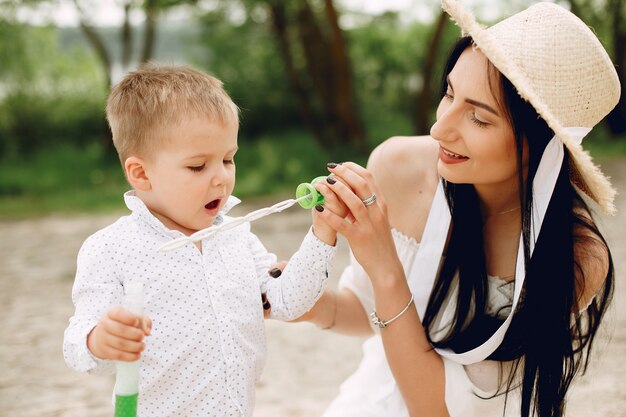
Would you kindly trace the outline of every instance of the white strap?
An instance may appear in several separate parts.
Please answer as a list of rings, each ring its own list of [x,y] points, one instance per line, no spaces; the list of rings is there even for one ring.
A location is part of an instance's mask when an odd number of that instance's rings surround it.
[[[451,220],[442,185],[440,183],[433,201],[420,247],[407,277],[411,290],[415,296],[415,300],[420,318],[424,318],[424,314],[437,274],[438,268],[446,241]],[[555,136],[548,144],[541,159],[533,184],[533,210],[530,228],[530,252],[531,256],[557,180],[563,161],[564,151],[562,142]],[[519,300],[525,277],[524,249],[521,235],[519,245],[516,266],[514,296],[511,312],[504,322],[489,339],[479,346],[469,351],[456,353],[449,349],[436,349],[439,354],[458,363],[466,365],[482,361],[488,357],[500,345],[511,322]],[[579,141],[592,129],[584,128],[566,128],[566,132],[574,139]],[[450,305],[455,306],[454,301]]]
[[[428,217],[426,226],[417,252],[407,278],[410,289],[414,296],[416,308],[420,318],[424,317],[426,308],[439,267],[439,261],[442,257],[444,247],[446,242],[451,220],[450,211],[448,207],[442,183],[439,182]]]

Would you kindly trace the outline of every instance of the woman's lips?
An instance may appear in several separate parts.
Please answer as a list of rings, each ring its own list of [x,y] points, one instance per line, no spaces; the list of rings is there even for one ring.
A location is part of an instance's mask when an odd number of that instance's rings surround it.
[[[464,162],[470,158],[450,151],[440,146],[439,157],[441,161],[447,164],[452,164]]]

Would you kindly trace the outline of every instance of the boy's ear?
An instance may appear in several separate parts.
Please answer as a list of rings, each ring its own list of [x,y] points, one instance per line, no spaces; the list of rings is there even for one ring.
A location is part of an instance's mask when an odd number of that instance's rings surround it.
[[[151,188],[151,184],[149,179],[145,170],[145,161],[140,158],[135,156],[131,156],[126,159],[124,164],[124,168],[127,179],[131,186],[136,189],[142,191],[149,191]]]

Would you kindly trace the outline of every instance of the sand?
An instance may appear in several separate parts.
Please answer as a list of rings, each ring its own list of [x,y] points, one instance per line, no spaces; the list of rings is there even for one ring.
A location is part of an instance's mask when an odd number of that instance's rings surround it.
[[[70,297],[77,252],[86,236],[117,219],[117,214],[73,217],[49,217],[23,221],[0,222],[0,390],[0,417],[99,417],[112,416],[111,393],[113,377],[91,376],[77,373],[66,367],[62,357],[63,332],[73,311]],[[268,320],[267,329],[269,357],[263,375],[258,384],[255,417],[318,417],[336,394],[341,383],[355,368],[360,360],[362,339],[337,335],[328,331],[322,331],[307,323],[283,323]],[[577,382],[570,395],[568,416],[579,417],[596,416],[611,417],[626,416],[626,290],[624,283],[626,264],[626,196],[620,195],[617,202],[620,215],[603,219],[603,228],[612,248],[616,269],[617,290],[604,335],[598,343],[594,362],[586,375]],[[284,260],[296,248],[310,224],[310,213],[298,208],[293,208],[258,221],[254,225],[254,230],[271,250]],[[613,178],[618,190],[626,190],[626,159],[613,159],[604,163],[605,169]],[[348,261],[346,243],[340,240],[336,266],[331,275],[331,287],[336,286],[337,278]],[[276,200],[258,200],[238,207],[237,214],[241,215]]]

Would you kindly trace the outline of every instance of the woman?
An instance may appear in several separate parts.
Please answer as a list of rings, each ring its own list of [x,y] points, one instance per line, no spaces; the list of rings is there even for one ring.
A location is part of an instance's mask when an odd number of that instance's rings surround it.
[[[335,177],[318,187],[327,199],[339,198],[352,211],[348,220],[318,206],[319,214],[349,241],[354,261],[342,277],[338,293],[327,291],[304,319],[345,334],[375,334],[365,342],[363,361],[324,416],[560,416],[564,414],[565,396],[574,376],[586,366],[593,339],[612,295],[613,270],[610,252],[590,213],[595,206],[606,212],[613,211],[614,190],[578,143],[618,103],[620,87],[615,70],[602,46],[587,26],[567,10],[550,3],[539,3],[485,30],[453,0],[443,0],[443,7],[469,36],[460,40],[447,62],[436,122],[429,137],[389,139],[372,153],[367,170],[353,163],[328,164]]]

